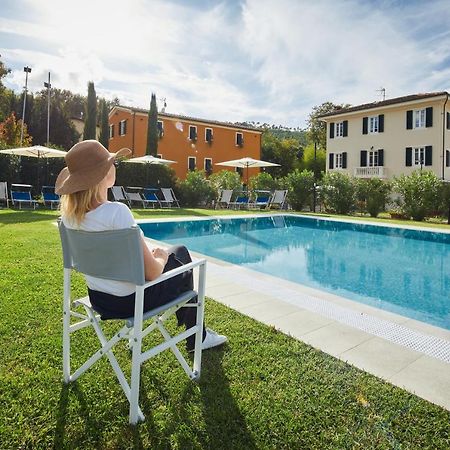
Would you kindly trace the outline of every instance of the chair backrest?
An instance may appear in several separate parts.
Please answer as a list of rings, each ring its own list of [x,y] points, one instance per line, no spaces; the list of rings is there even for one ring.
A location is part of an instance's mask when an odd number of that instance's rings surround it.
[[[71,229],[64,226],[63,222],[59,219],[58,224],[62,245],[64,268],[73,269],[81,273],[95,277],[112,280],[129,282],[142,286],[145,282],[143,253],[140,229],[136,226],[125,229],[109,231],[91,232]]]
[[[286,196],[288,191],[286,190],[275,190],[274,194],[271,201],[271,204],[282,204],[285,202]]]
[[[44,201],[59,201],[60,199],[59,194],[58,196],[55,192],[55,187],[53,186],[42,186],[42,195],[44,199]]]
[[[31,201],[32,199],[31,194],[29,191],[25,192],[21,191],[11,191],[11,199],[14,201]]]
[[[138,192],[126,192],[126,197],[127,195],[128,200],[133,201],[137,201],[142,202],[142,198],[140,193]]]
[[[4,200],[8,200],[7,182],[0,182],[0,199]]]
[[[221,193],[221,197],[219,201],[225,203],[229,203],[231,200],[233,192],[233,190],[222,190]]]
[[[119,201],[128,199],[125,196],[124,190],[122,186],[112,186],[111,189],[111,191],[115,201]]]
[[[168,202],[172,202],[176,200],[172,189],[170,188],[161,188],[161,191],[164,197],[164,200]]]
[[[151,190],[148,190],[144,189],[143,194],[144,198],[148,201],[152,201],[159,202],[159,200],[155,192]]]

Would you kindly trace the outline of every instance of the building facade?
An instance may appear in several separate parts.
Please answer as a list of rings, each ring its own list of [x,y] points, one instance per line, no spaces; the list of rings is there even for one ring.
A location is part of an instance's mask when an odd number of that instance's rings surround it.
[[[236,170],[215,165],[215,163],[247,157],[260,159],[261,149],[261,131],[248,127],[239,127],[223,122],[213,121],[159,112],[158,117],[158,127],[159,131],[158,154],[161,158],[177,161],[171,166],[175,171],[178,178],[185,179],[187,172],[195,169],[204,170],[208,175],[222,170]],[[132,157],[137,157],[145,155],[147,142],[148,110],[116,106],[109,112],[109,150],[114,152],[126,146],[132,150]],[[249,169],[249,176],[255,176],[260,169]]]
[[[327,171],[341,171],[353,176],[365,178],[376,177],[390,179],[401,174],[410,174],[414,169],[432,170],[439,178],[450,180],[450,101],[448,92],[431,93],[412,95],[341,109],[320,117],[327,125]]]

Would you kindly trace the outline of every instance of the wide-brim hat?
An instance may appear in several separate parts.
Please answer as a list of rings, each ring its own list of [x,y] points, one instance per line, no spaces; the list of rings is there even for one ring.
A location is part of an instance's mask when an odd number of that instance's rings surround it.
[[[111,153],[99,142],[95,140],[85,140],[74,145],[67,153],[65,159],[67,166],[58,175],[55,185],[55,192],[59,195],[71,194],[77,192],[89,189],[101,182],[105,178],[114,162],[117,158],[126,156],[130,154],[131,150],[127,148],[123,148],[115,153]]]

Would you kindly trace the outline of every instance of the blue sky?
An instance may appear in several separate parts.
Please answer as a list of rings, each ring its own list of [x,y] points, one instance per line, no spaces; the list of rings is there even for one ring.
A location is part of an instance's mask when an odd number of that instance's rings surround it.
[[[6,79],[6,85],[19,93],[24,84],[24,65],[30,66],[29,88],[33,91],[41,90],[50,70],[54,87],[87,94],[87,81],[94,81],[98,95],[108,98],[118,97],[122,104],[148,108],[152,90],[158,99],[167,98],[167,112],[224,121],[253,121],[304,127],[311,108],[325,101],[356,104],[380,100],[379,87],[385,87],[387,98],[416,93],[450,90],[450,4],[448,0],[408,1],[330,0],[250,0],[244,1],[120,0],[2,0],[0,12],[0,55],[12,72]]]

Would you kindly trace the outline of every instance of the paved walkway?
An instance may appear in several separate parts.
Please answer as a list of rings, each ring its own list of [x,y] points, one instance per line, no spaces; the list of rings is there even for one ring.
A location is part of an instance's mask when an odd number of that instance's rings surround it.
[[[450,331],[381,310],[325,292],[233,265],[207,256],[208,261],[206,290],[207,296],[246,315],[275,328],[310,345],[436,404],[450,410]],[[196,258],[205,256],[193,253]]]

